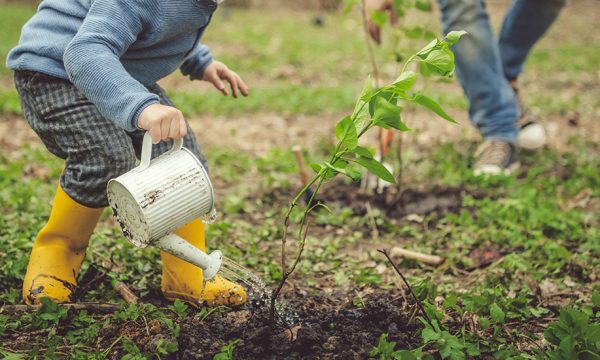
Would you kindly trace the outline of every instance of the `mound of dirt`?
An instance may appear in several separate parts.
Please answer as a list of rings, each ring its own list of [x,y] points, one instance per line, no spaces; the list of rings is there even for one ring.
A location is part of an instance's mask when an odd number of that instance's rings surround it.
[[[211,315],[203,320],[195,318],[181,323],[181,334],[179,340],[179,353],[183,359],[210,359],[226,345],[238,339],[242,340],[235,346],[234,359],[265,359],[270,358],[301,359],[363,359],[368,357],[368,352],[376,345],[381,334],[388,333],[388,341],[396,341],[398,348],[409,349],[419,345],[418,326],[414,321],[409,325],[410,312],[408,306],[401,296],[391,294],[399,292],[379,290],[363,298],[360,307],[354,304],[353,297],[345,296],[318,295],[313,297],[288,294],[283,311],[287,324],[280,321],[272,330],[269,326],[268,306],[260,306],[249,309]]]
[[[372,206],[380,209],[388,216],[392,218],[399,218],[410,214],[427,215],[434,213],[441,214],[458,211],[462,204],[462,199],[466,192],[465,188],[457,187],[448,187],[436,186],[426,190],[422,191],[414,189],[405,189],[400,195],[392,193],[395,189],[391,188],[384,188],[382,193],[367,194],[356,184],[347,184],[340,182],[335,182],[335,186],[329,186],[324,189],[318,199],[329,204],[337,204],[341,206],[351,206],[356,215],[363,215],[367,213],[366,202],[370,203]]]

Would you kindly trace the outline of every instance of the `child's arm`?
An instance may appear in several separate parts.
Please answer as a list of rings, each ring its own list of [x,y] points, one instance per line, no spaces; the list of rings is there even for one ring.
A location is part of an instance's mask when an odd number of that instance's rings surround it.
[[[196,48],[190,53],[180,68],[184,75],[189,75],[192,80],[201,79],[211,83],[226,96],[229,95],[223,80],[227,81],[230,85],[234,97],[237,98],[238,90],[243,96],[248,96],[248,89],[245,83],[237,73],[231,70],[223,63],[213,59],[208,48],[202,44],[198,44]]]
[[[144,25],[140,15],[155,11],[161,11],[150,7],[158,7],[159,1],[95,0],[92,5],[81,27],[66,49],[63,58],[65,67],[70,79],[87,98],[92,101],[103,115],[114,121],[121,127],[130,131],[138,128],[138,119],[143,110],[154,104],[159,104],[159,97],[149,91],[129,74],[120,62],[120,58],[143,30]]]

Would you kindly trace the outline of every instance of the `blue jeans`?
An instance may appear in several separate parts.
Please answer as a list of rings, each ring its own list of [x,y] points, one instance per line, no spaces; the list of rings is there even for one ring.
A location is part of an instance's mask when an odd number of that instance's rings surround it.
[[[454,30],[464,30],[468,32],[453,48],[456,58],[456,74],[469,101],[469,114],[472,121],[486,140],[503,140],[515,144],[517,140],[518,129],[516,123],[520,112],[516,97],[507,80],[514,80],[522,71],[525,60],[532,47],[552,24],[567,0],[515,0],[505,17],[497,43],[494,38],[486,10],[484,0],[438,0],[442,11],[442,24],[444,33]]]

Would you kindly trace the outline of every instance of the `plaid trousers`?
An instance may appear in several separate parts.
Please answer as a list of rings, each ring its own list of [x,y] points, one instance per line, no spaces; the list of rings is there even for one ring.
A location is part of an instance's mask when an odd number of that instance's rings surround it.
[[[128,132],[119,127],[112,121],[103,117],[94,104],[87,99],[70,81],[31,71],[15,71],[15,83],[25,118],[51,153],[65,160],[65,168],[60,180],[61,187],[72,199],[85,206],[95,208],[108,206],[106,188],[108,181],[136,167],[136,160],[140,155],[144,131]],[[196,141],[194,134],[188,124],[188,131],[184,141],[184,146],[193,152],[207,169],[206,161]],[[174,106],[160,86],[155,84],[147,87],[149,91],[159,95],[161,104]],[[173,141],[163,141],[153,146],[152,157],[158,156],[171,148]]]

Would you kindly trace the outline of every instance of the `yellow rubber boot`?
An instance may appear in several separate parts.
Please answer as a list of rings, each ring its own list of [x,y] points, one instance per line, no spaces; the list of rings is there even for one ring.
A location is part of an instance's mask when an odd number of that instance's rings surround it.
[[[40,231],[37,236],[32,250],[23,284],[22,294],[25,304],[38,304],[41,297],[47,297],[59,303],[72,301],[72,296],[76,286],[76,280],[92,233],[104,208],[89,208],[79,204],[69,197],[59,185],[48,222]]]
[[[194,306],[206,305],[211,307],[220,306],[237,306],[246,302],[247,294],[243,287],[217,275],[204,283],[202,269],[165,252],[160,252],[163,264],[162,273],[162,292],[167,299],[172,301],[179,299],[187,302]],[[176,234],[201,250],[206,251],[205,247],[204,224],[199,220],[195,220],[175,231]]]

